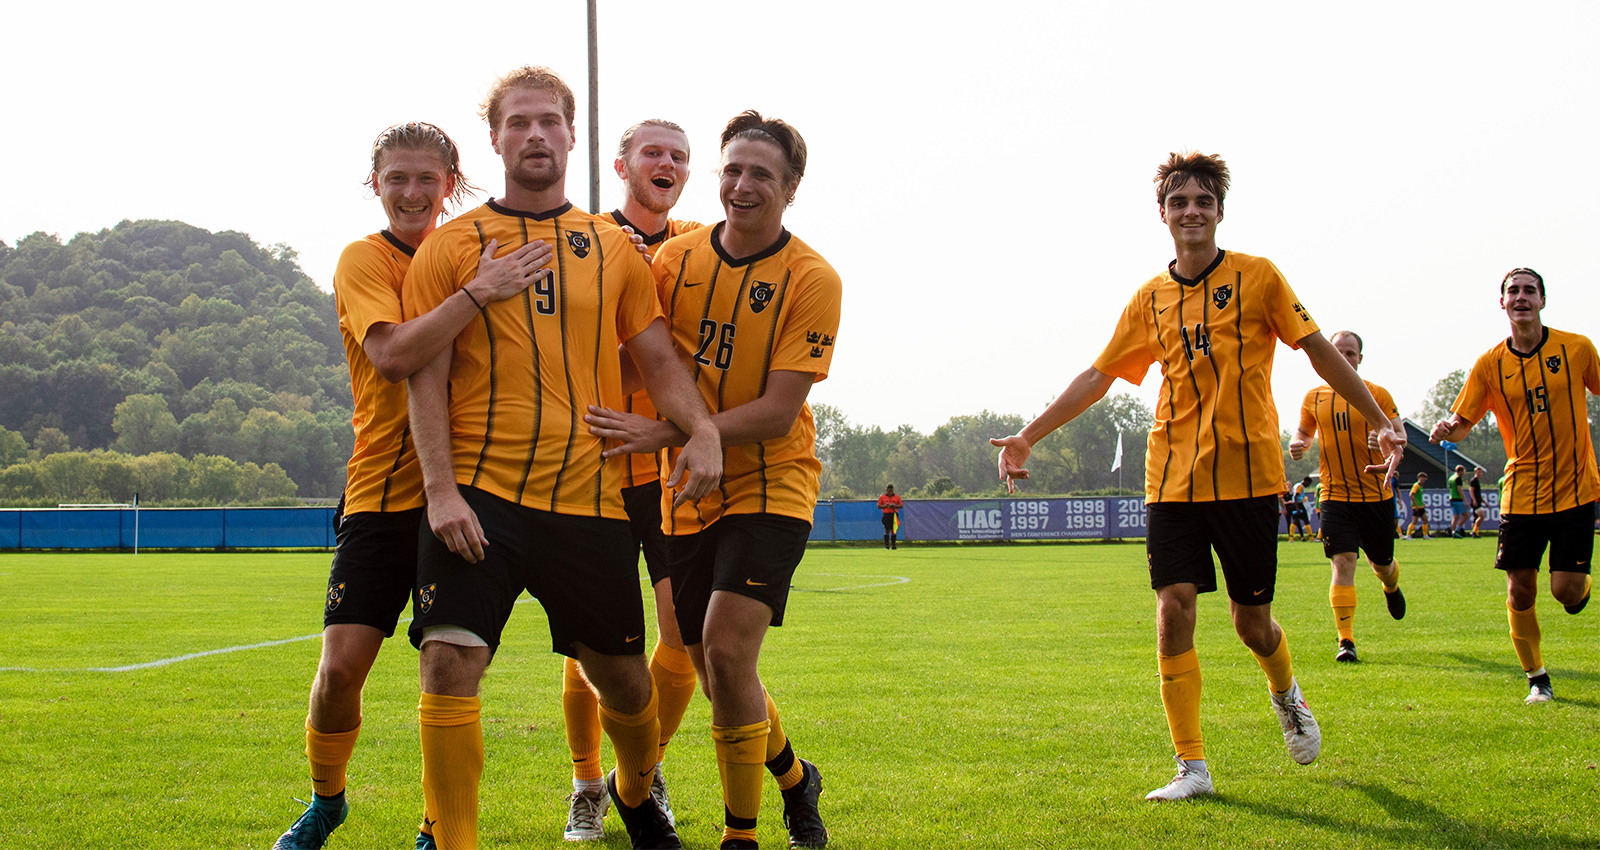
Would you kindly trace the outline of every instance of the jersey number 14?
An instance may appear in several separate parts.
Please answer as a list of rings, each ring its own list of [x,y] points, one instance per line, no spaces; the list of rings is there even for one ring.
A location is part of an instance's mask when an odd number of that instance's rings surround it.
[[[1192,338],[1188,328],[1179,326],[1180,336],[1188,362],[1193,362],[1197,351],[1204,356],[1209,357],[1211,353],[1211,347],[1208,334],[1203,323],[1195,323]]]

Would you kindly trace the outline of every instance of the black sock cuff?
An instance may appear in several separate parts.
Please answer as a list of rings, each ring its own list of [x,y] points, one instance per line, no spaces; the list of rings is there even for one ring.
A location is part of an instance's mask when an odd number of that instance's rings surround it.
[[[796,759],[791,743],[787,739],[782,751],[774,758],[766,762],[766,767],[774,777],[782,777],[792,770]]]
[[[754,830],[757,826],[757,820],[754,818],[740,818],[733,815],[725,806],[725,826],[732,829],[745,830]]]

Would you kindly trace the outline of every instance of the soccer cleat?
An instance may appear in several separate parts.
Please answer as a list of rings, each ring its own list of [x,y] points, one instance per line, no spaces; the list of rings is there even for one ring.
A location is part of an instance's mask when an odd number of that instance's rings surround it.
[[[1320,729],[1307,704],[1296,680],[1292,679],[1290,689],[1282,694],[1271,694],[1272,705],[1278,717],[1286,745],[1293,759],[1298,763],[1304,765],[1312,763],[1320,753],[1321,740]]]
[[[628,807],[617,792],[615,769],[606,775],[606,786],[610,797],[627,830],[633,847],[637,850],[676,850],[682,846],[673,824],[669,822],[660,808],[649,797],[636,807]]]
[[[656,766],[650,792],[651,799],[664,814],[669,824],[675,825],[675,816],[671,808],[670,802],[664,780],[661,764],[658,762]]]
[[[720,843],[719,850],[759,850],[759,846],[758,842],[748,839],[738,838],[729,838]]]
[[[799,759],[804,771],[802,780],[792,788],[780,791],[783,801],[783,819],[789,833],[791,848],[824,848],[830,836],[820,816],[819,799],[823,787],[819,769],[812,763],[804,759]]]
[[[604,785],[597,793],[591,794],[574,791],[567,799],[570,805],[568,821],[564,832],[564,841],[590,841],[602,839],[604,835],[603,818],[612,804],[612,797]]]
[[[1530,690],[1528,696],[1524,699],[1525,704],[1532,704],[1549,702],[1553,700],[1553,690],[1548,672],[1538,676],[1530,677],[1529,682]]]
[[[1406,611],[1406,605],[1405,598],[1402,591],[1397,587],[1393,592],[1385,591],[1385,601],[1387,609],[1393,619],[1399,620],[1404,618]]]
[[[345,821],[349,811],[345,796],[341,793],[333,797],[313,796],[313,801],[287,831],[280,836],[273,846],[273,850],[318,850],[322,848],[331,832]]]
[[[437,850],[437,844],[435,838],[430,834],[425,832],[419,831],[414,844],[414,850]]]
[[[1339,643],[1339,648],[1335,658],[1336,662],[1355,663],[1359,662],[1354,642],[1347,639],[1341,639]]]
[[[1145,797],[1146,800],[1168,801],[1181,800],[1196,796],[1214,794],[1214,788],[1211,778],[1203,760],[1187,762],[1174,756],[1179,766],[1176,775],[1167,785],[1149,792]]]

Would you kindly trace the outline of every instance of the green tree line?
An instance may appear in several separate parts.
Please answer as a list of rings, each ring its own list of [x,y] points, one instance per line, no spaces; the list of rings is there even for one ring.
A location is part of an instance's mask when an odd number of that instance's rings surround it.
[[[82,455],[82,464],[111,463],[107,458],[171,458],[210,469],[224,459],[239,469],[235,491],[181,483],[143,493],[156,499],[228,501],[289,495],[335,498],[344,486],[344,465],[353,447],[350,387],[332,294],[323,292],[299,269],[294,252],[283,244],[264,249],[242,233],[208,231],[175,221],[125,221],[97,233],[80,233],[67,242],[43,232],[24,237],[13,248],[0,241],[0,398],[0,426],[16,434],[37,457],[7,466],[19,489],[4,484],[8,498],[38,501],[56,498],[24,482],[26,469],[68,465],[57,454]],[[273,481],[264,491],[244,480],[252,468]],[[216,475],[182,472],[161,480],[210,481]],[[112,498],[114,475],[96,490]],[[81,494],[62,501],[93,500]]]

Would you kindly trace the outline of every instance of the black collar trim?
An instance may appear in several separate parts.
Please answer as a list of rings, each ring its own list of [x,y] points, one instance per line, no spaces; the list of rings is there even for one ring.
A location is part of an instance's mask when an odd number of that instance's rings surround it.
[[[416,249],[405,243],[396,236],[390,231],[386,229],[381,231],[381,235],[395,248],[406,254],[409,257],[415,257]]]
[[[640,234],[646,247],[653,246],[665,241],[671,228],[670,219],[666,228],[653,235],[644,235],[638,226],[626,219],[621,210],[614,210],[611,214],[618,225],[632,228],[634,232]]]
[[[1506,341],[1507,347],[1510,352],[1520,358],[1527,359],[1525,358],[1536,356],[1548,340],[1549,334],[1549,329],[1547,326],[1543,328],[1541,338],[1538,344],[1533,350],[1525,353],[1517,350],[1514,346],[1511,337],[1508,337]]]
[[[786,228],[782,229],[779,237],[774,243],[756,254],[742,258],[733,258],[728,255],[723,248],[720,239],[720,235],[725,225],[725,221],[713,225],[710,243],[725,265],[732,267],[738,267],[750,264],[770,257],[778,253],[788,244],[792,235]]]
[[[1194,279],[1187,279],[1176,273],[1176,259],[1170,262],[1168,267],[1170,276],[1176,281],[1185,286],[1194,286],[1205,280],[1223,261],[1226,253],[1223,249],[1218,249],[1217,255],[1207,268]]]
[[[547,220],[563,215],[572,209],[572,205],[570,201],[565,202],[560,206],[551,210],[540,212],[531,212],[512,209],[501,204],[491,198],[485,203],[491,210],[501,215],[526,218],[537,220]]]

